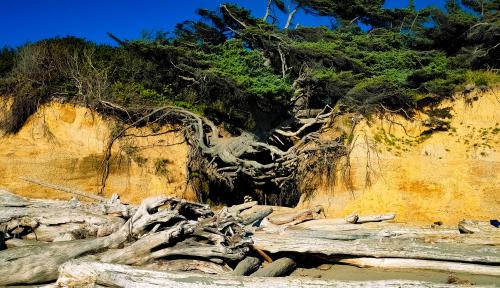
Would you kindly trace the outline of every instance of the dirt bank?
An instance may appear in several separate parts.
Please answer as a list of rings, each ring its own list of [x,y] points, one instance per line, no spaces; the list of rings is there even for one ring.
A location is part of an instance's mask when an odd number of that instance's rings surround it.
[[[424,125],[430,120],[422,115],[415,115],[413,122],[398,116],[372,118],[370,122],[364,120],[356,127],[349,175],[352,183],[339,180],[334,188],[323,185],[312,199],[302,200],[301,206],[325,205],[329,217],[344,216],[354,212],[364,214],[395,212],[397,216],[396,220],[411,223],[431,223],[435,221],[442,221],[447,224],[455,225],[463,218],[483,220],[494,219],[500,215],[500,116],[500,89],[476,95],[477,99],[468,104],[459,96],[457,100],[444,102],[440,108],[449,107],[452,118],[446,120],[450,122],[448,130],[424,133],[430,128]],[[323,137],[331,137],[342,123],[338,123],[336,127],[324,133]]]
[[[88,109],[70,104],[52,103],[42,107],[32,116],[17,134],[0,137],[0,186],[24,196],[36,198],[52,198],[67,199],[70,195],[35,186],[20,180],[18,176],[29,176],[77,188],[85,191],[97,193],[99,189],[103,155],[109,136],[119,123],[110,119],[107,119]],[[175,127],[149,127],[127,131],[128,134],[139,135],[155,134],[158,136],[142,137],[123,137],[113,145],[113,153],[110,163],[110,174],[106,183],[105,194],[109,196],[114,193],[119,193],[124,201],[138,203],[147,196],[165,194],[192,199],[194,198],[186,183],[186,167],[188,147],[181,132],[163,133],[175,129]]]

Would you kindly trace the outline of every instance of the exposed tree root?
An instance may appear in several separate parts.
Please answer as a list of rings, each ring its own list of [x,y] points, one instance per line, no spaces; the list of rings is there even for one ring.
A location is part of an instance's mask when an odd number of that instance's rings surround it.
[[[184,128],[184,134],[187,142],[191,147],[188,164],[189,181],[197,193],[199,200],[206,200],[209,193],[208,183],[215,183],[222,189],[232,191],[238,183],[244,182],[248,188],[247,191],[260,189],[265,190],[264,194],[256,195],[262,203],[268,191],[276,191],[277,197],[269,198],[268,204],[283,205],[296,203],[301,192],[308,190],[296,184],[309,177],[326,168],[332,176],[337,158],[347,155],[343,137],[330,141],[320,141],[318,132],[324,124],[330,121],[334,114],[333,110],[328,106],[318,111],[316,116],[309,118],[296,118],[293,124],[294,128],[279,128],[274,130],[268,141],[262,141],[249,132],[241,131],[240,135],[229,137],[222,137],[218,126],[208,119],[182,108],[173,106],[166,106],[149,111],[142,111],[142,116],[111,136],[105,149],[102,169],[101,194],[103,191],[109,171],[109,161],[113,144],[117,139],[124,136],[127,130],[135,126],[150,123],[169,123],[179,125]],[[129,115],[133,114],[116,105],[108,102],[107,107],[111,107]],[[234,198],[243,198],[236,194]]]

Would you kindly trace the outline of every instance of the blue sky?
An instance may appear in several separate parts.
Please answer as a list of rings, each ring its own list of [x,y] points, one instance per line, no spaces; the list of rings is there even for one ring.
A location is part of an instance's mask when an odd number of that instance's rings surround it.
[[[264,13],[267,0],[125,0],[1,0],[0,9],[0,47],[7,46],[13,47],[21,45],[29,41],[35,41],[49,37],[73,35],[101,43],[114,43],[107,37],[106,32],[111,32],[120,38],[131,39],[139,38],[142,31],[162,30],[169,31],[178,23],[188,19],[196,19],[194,11],[198,8],[216,9],[220,3],[230,2],[249,8],[255,16],[261,17]],[[302,14],[297,15],[295,22],[301,25],[328,25],[329,21],[326,17],[314,17]],[[433,5],[442,7],[445,0],[415,0],[417,8]],[[385,7],[404,7],[408,5],[408,0],[387,0]]]

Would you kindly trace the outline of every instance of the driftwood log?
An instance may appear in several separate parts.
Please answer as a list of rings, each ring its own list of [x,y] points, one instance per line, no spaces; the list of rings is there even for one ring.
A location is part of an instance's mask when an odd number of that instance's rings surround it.
[[[0,190],[0,231],[6,232],[7,237],[12,236],[22,236],[27,239],[31,239],[50,242],[65,237],[76,239],[91,237],[100,237],[109,235],[119,229],[125,222],[122,218],[107,214],[108,211],[105,206],[99,204],[49,200],[29,200],[18,196],[4,190]],[[120,215],[128,215],[128,210],[120,209]]]
[[[266,217],[272,213],[273,211],[272,207],[262,206],[255,206],[243,212],[240,215],[240,216],[244,225],[249,225],[254,223]]]
[[[458,227],[460,233],[467,234],[472,234],[479,233],[477,234],[485,233],[493,235],[500,232],[500,229],[492,225],[488,222],[469,220],[463,220],[459,222]]]
[[[323,219],[325,218],[324,209],[322,206],[317,206],[310,209],[304,209],[297,211],[293,211],[281,213],[277,215],[271,215],[268,219],[272,224],[277,225],[282,225],[286,224],[293,225],[303,222],[311,220]]]
[[[367,258],[364,257],[360,258],[353,258],[339,259],[337,262],[363,268],[369,267],[373,267],[387,269],[397,269],[420,270],[428,270],[443,271],[455,273],[465,273],[494,276],[500,276],[500,267],[491,265],[483,265],[467,263],[461,263],[445,261],[438,261],[414,259],[390,258]]]
[[[263,277],[273,277],[286,276],[295,270],[297,264],[295,260],[291,258],[287,257],[282,257],[270,263],[253,273],[252,276]]]
[[[252,238],[256,246],[271,253],[285,252],[306,253],[329,256],[348,255],[363,257],[390,258],[404,258],[434,260],[453,261],[494,265],[500,264],[500,247],[491,246],[471,245],[460,243],[426,243],[417,239],[406,238],[402,239],[394,238],[366,239],[362,239],[350,241],[332,240],[328,238],[327,234],[320,238],[318,235],[311,237],[311,235],[296,233],[292,237],[286,233],[278,235],[262,232],[256,232]]]
[[[238,263],[233,272],[233,275],[247,276],[258,270],[262,262],[259,258],[251,256],[248,256]]]
[[[382,281],[369,281],[365,282],[361,281],[327,281],[318,279],[298,278],[289,277],[283,278],[244,277],[224,275],[206,275],[190,273],[168,272],[153,271],[122,265],[93,262],[89,262],[71,261],[63,265],[60,269],[60,275],[57,281],[58,287],[122,287],[139,288],[148,287],[185,288],[208,287],[229,287],[280,288],[301,287],[305,288],[340,287],[350,288],[357,287],[458,287],[445,284],[439,284],[417,281],[394,280]]]

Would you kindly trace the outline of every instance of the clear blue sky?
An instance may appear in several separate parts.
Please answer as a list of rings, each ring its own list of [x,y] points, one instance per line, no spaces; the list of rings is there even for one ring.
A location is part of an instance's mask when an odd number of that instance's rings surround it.
[[[101,43],[114,43],[107,37],[106,32],[111,32],[120,38],[131,39],[139,38],[142,31],[160,30],[169,31],[178,23],[190,19],[196,19],[194,11],[198,8],[216,9],[219,4],[230,2],[250,9],[254,15],[259,17],[264,14],[266,0],[126,0],[1,0],[0,7],[0,47],[7,46],[13,47],[21,45],[28,41],[35,41],[49,37],[73,35]],[[301,14],[296,17],[296,23],[303,25],[328,25],[329,20],[324,17],[314,17]],[[417,8],[433,5],[443,6],[444,0],[415,0]],[[408,0],[387,0],[385,7],[404,7],[408,5]]]

